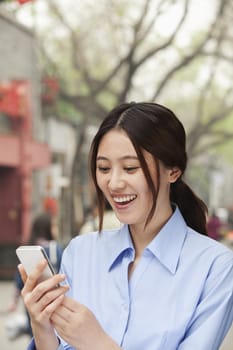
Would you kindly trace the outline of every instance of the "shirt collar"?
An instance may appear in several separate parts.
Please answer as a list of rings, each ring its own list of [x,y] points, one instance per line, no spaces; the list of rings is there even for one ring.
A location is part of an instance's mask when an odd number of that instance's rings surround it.
[[[173,214],[168,221],[162,228],[146,249],[150,250],[155,257],[172,273],[175,274],[178,265],[181,252],[185,239],[187,232],[187,226],[178,207],[175,207]]]
[[[187,232],[187,226],[182,216],[178,207],[175,207],[173,214],[168,221],[147,247],[146,250],[149,250],[171,273],[175,274],[178,264],[180,255],[184,242]],[[130,234],[129,232],[128,225],[124,225],[118,230],[113,230],[111,233],[106,235],[107,243],[106,249],[109,249],[108,261],[109,271],[113,266],[123,254],[127,254],[133,258],[134,256],[134,249]]]
[[[127,252],[129,256],[130,255],[134,256],[134,249],[130,234],[129,232],[128,225],[124,224],[119,230],[112,230],[114,231],[108,233],[105,238],[107,239],[107,245],[106,250],[107,248],[109,252],[108,257],[108,264],[109,270],[110,270],[120,257]]]

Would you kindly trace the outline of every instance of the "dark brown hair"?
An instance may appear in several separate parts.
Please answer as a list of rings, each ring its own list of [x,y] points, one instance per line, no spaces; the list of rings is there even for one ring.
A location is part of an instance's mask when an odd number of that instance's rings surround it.
[[[146,223],[150,221],[153,215],[155,209],[160,183],[159,160],[167,167],[178,167],[182,174],[178,180],[173,184],[171,184],[170,197],[170,201],[177,204],[188,226],[203,234],[207,234],[206,227],[206,220],[207,208],[204,202],[199,198],[195,194],[187,184],[182,179],[187,164],[186,145],[186,137],[184,128],[182,124],[172,111],[164,106],[154,103],[134,103],[125,103],[118,106],[109,113],[100,126],[98,131],[93,140],[90,153],[90,168],[93,181],[96,189],[99,214],[99,231],[102,231],[103,220],[103,216],[105,208],[105,197],[97,184],[96,175],[96,159],[99,145],[103,136],[112,129],[117,128],[124,130],[130,139],[134,147],[142,167],[147,182],[152,192],[153,202],[151,209],[148,215]],[[156,189],[142,151],[145,150],[153,156],[157,170],[158,184]]]

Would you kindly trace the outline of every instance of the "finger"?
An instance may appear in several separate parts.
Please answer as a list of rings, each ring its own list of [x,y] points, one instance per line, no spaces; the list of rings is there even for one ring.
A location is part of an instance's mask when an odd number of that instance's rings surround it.
[[[66,308],[72,311],[74,311],[81,306],[83,305],[79,303],[73,299],[68,297],[66,297],[63,301],[62,305]]]
[[[55,311],[52,316],[51,320],[58,325],[60,325],[66,321],[66,322],[70,320],[73,313],[74,312],[64,306],[63,303],[66,298],[65,296],[63,300],[63,301],[60,305]]]
[[[49,314],[49,315],[53,314],[56,309],[57,309],[64,299],[64,294],[61,295],[55,299],[52,303],[48,304],[44,311],[44,313]]]
[[[25,269],[24,269],[22,264],[19,264],[18,266],[18,270],[22,279],[23,283],[25,284],[27,277],[27,275]]]
[[[28,291],[32,291],[37,284],[39,279],[42,274],[43,271],[47,265],[47,262],[44,258],[27,277],[27,278],[24,285],[23,291],[28,292]]]
[[[52,317],[53,317],[53,321],[57,323],[55,324],[60,324],[60,320],[62,323],[63,321],[70,322],[70,320],[73,314],[76,313],[76,314],[81,313],[84,311],[85,307],[81,304],[65,296],[63,301],[61,305],[57,308]]]
[[[43,296],[44,295],[50,291],[58,288],[62,288],[58,285],[65,280],[66,276],[63,274],[57,274],[50,278],[35,285],[35,286],[31,292],[30,298],[30,302],[34,302],[35,303],[39,301]],[[65,289],[64,290],[66,293],[69,288],[70,287],[67,285],[62,285],[63,289],[59,289],[61,290]],[[22,295],[26,294],[28,292],[26,288],[25,287],[22,291]],[[29,282],[26,283],[30,283],[30,277],[33,278],[29,275]]]
[[[49,291],[45,294],[43,296],[39,301],[42,309],[46,308],[46,307],[61,295],[65,295],[69,287],[67,286],[60,286],[62,287],[58,287]]]
[[[46,291],[54,289],[60,287],[65,287],[67,291],[69,288],[70,287],[66,284],[61,283],[64,282],[66,278],[67,277],[63,274],[57,274],[39,283],[38,284],[39,287],[38,290],[41,289],[45,290]]]
[[[50,319],[55,310],[57,309],[62,302],[64,298],[64,294],[63,294],[59,296],[50,303],[43,309],[42,310],[38,310],[34,309],[32,315],[31,313],[32,318],[34,314],[34,319],[40,322],[41,320]]]
[[[43,283],[41,283],[30,293],[26,294],[24,300],[25,305],[27,308],[29,312],[30,309],[30,315],[35,319],[41,318],[41,314],[43,315],[44,310],[51,304],[56,305],[54,306],[60,305],[60,302],[53,304],[56,299],[60,298],[60,296],[65,294],[69,288],[69,286],[62,286],[51,289],[48,290],[43,288]],[[52,306],[52,308],[52,313],[54,310]],[[48,313],[50,309],[49,307],[48,311]],[[45,314],[47,315],[46,311]]]
[[[64,325],[64,324],[72,322],[71,319],[72,321],[73,312],[70,312],[72,311],[65,309],[67,310],[62,309],[62,303],[61,303],[54,311],[51,316],[50,319],[54,326],[57,330],[60,328],[62,329]],[[62,302],[63,302],[65,298],[66,297],[64,297]]]

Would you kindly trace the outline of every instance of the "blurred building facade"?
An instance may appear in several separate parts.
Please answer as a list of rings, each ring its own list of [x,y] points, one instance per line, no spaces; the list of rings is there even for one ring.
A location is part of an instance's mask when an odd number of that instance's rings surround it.
[[[0,277],[7,277],[11,275],[15,267],[15,246],[22,242],[26,241],[29,235],[32,213],[39,207],[40,189],[37,185],[40,170],[49,167],[51,155],[48,144],[45,140],[45,127],[42,117],[40,99],[40,73],[38,69],[35,38],[32,33],[20,24],[4,10],[0,8],[0,50],[1,54],[0,77]]]
[[[59,119],[54,115],[44,115],[43,106],[54,101],[58,92],[58,85],[55,79],[42,76],[38,62],[36,40],[32,32],[22,25],[4,9],[0,8],[0,50],[1,54],[0,77],[0,279],[9,279],[13,275],[17,262],[15,254],[16,246],[26,241],[29,236],[32,219],[40,211],[46,209],[50,210],[57,216],[59,225],[61,229],[61,241],[68,241],[70,234],[70,204],[72,193],[70,182],[73,160],[77,143],[77,126],[71,122]]]
[[[71,213],[72,209],[71,204],[73,194],[71,185],[72,171],[73,164],[78,138],[77,126],[71,122],[65,121],[62,120],[53,115],[47,115],[45,119],[46,137],[51,153],[51,164],[43,173],[42,178],[42,182],[44,185],[42,195],[48,202],[55,200],[57,204],[57,213],[58,233],[59,237],[58,238],[61,244],[65,245],[71,237]]]

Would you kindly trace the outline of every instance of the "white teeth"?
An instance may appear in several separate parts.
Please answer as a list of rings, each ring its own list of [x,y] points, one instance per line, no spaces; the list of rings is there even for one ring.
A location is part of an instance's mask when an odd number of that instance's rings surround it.
[[[116,197],[113,197],[113,200],[118,203],[128,202],[134,200],[136,197],[136,195],[126,195],[128,196],[124,196],[118,197],[120,196]]]

